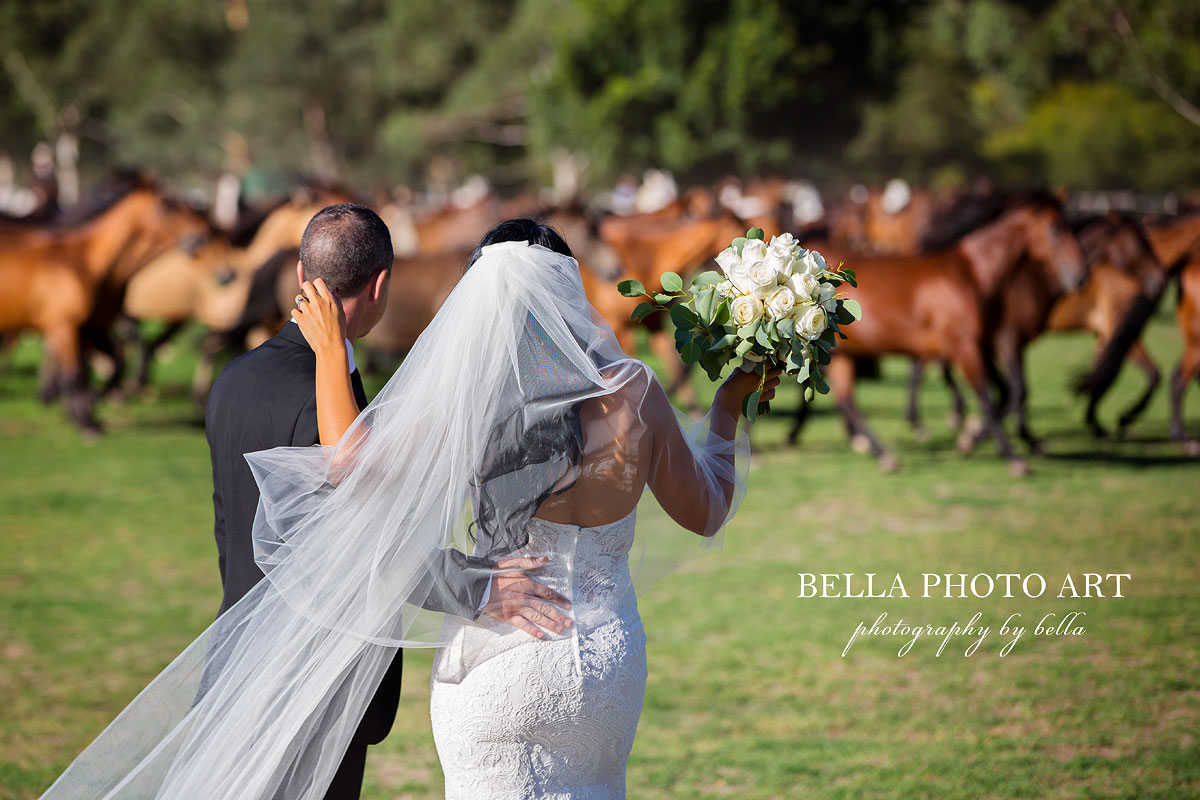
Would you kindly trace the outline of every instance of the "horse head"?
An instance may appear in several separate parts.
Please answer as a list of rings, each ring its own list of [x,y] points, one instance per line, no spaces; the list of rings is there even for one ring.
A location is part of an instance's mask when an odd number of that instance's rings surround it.
[[[1087,278],[1089,266],[1079,243],[1066,219],[1061,201],[1051,194],[1037,193],[1015,205],[1015,211],[1023,216],[1026,253],[1047,270],[1047,276],[1056,281],[1062,291],[1073,291],[1081,287]]]

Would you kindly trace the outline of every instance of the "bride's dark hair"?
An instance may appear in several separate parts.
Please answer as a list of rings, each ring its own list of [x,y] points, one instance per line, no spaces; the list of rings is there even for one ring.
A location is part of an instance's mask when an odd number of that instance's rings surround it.
[[[570,489],[578,479],[583,448],[580,401],[568,402],[572,392],[589,392],[595,387],[589,383],[578,387],[556,386],[550,395],[541,399],[560,406],[549,413],[538,408],[531,415],[528,408],[536,406],[540,398],[524,395],[522,405],[507,411],[489,435],[482,462],[474,475],[475,519],[469,532],[473,541],[481,531],[489,541],[488,553],[495,558],[519,549],[528,543],[526,524],[546,498]],[[484,235],[467,262],[468,270],[480,257],[485,246],[511,240],[539,245],[573,259],[570,248],[560,234],[551,227],[526,217],[499,222]],[[522,370],[538,371],[538,367],[556,362],[562,354],[547,345],[549,336],[539,337],[527,327],[527,339],[519,344]],[[540,382],[532,379],[527,385],[538,387]]]
[[[468,259],[467,268],[471,267],[480,257],[484,247],[496,243],[513,241],[539,245],[565,256],[574,257],[567,243],[557,231],[552,227],[529,218],[514,218],[496,224],[484,235]]]

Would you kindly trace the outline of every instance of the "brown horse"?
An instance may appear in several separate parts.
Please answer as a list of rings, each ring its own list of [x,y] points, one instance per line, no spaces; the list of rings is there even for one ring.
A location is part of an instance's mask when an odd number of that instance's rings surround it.
[[[898,354],[953,363],[975,392],[983,410],[985,424],[1016,475],[1027,471],[1026,463],[1014,453],[1006,437],[987,385],[993,369],[989,345],[993,331],[988,317],[989,305],[1025,260],[1032,262],[1052,281],[1066,289],[1075,289],[1087,274],[1078,244],[1065,223],[1059,202],[1041,195],[1014,204],[995,220],[962,237],[956,245],[918,256],[868,257],[830,252],[824,253],[830,262],[852,258],[848,263],[858,274],[859,288],[846,288],[847,294],[861,302],[864,317],[847,330],[847,340],[839,341],[827,371],[836,402],[852,437],[862,441],[886,471],[895,468],[895,459],[870,431],[853,398],[855,357]],[[960,441],[964,449],[971,443]]]
[[[99,429],[91,415],[92,404],[84,364],[84,345],[89,344],[114,356],[115,374],[121,364],[110,334],[128,282],[135,272],[166,249],[208,236],[209,226],[200,215],[164,197],[154,185],[142,179],[87,223],[67,228],[48,228],[19,232],[7,230],[0,234],[0,282],[13,288],[0,299],[0,331],[37,330],[44,335],[48,353],[43,365],[41,396],[47,401],[63,391],[72,418],[88,433]]]
[[[1041,452],[1041,445],[1029,428],[1026,405],[1027,393],[1023,354],[1026,347],[1045,331],[1092,330],[1099,338],[1099,350],[1104,348],[1128,308],[1143,291],[1143,287],[1160,285],[1164,272],[1139,222],[1129,217],[1114,213],[1074,222],[1073,229],[1089,267],[1088,279],[1080,290],[1062,295],[1060,283],[1054,282],[1032,264],[1022,263],[996,300],[995,316],[994,348],[1007,375],[1004,388],[1007,399],[1005,413],[1016,416],[1020,436],[1034,452]],[[1158,369],[1140,345],[1135,345],[1130,355],[1147,372],[1148,384],[1142,396],[1121,416],[1120,427],[1122,431],[1144,410],[1159,380]],[[907,417],[914,430],[922,432],[918,403],[922,364],[918,361],[913,364]],[[961,421],[964,402],[951,373],[943,363],[943,375],[952,396],[955,427]],[[1097,407],[1104,393],[1091,395],[1085,421],[1096,435],[1105,435],[1096,418]]]
[[[1180,300],[1176,315],[1183,341],[1183,355],[1172,375],[1171,386],[1171,410],[1170,433],[1174,440],[1184,442],[1189,456],[1200,456],[1200,441],[1187,438],[1183,421],[1183,400],[1186,389],[1193,379],[1200,379],[1200,258],[1189,261],[1180,274]]]
[[[1192,214],[1148,227],[1147,236],[1160,263],[1167,266],[1162,274],[1143,284],[1141,294],[1136,297],[1099,357],[1092,371],[1076,384],[1076,392],[1094,394],[1105,391],[1115,380],[1129,352],[1134,348],[1172,278],[1180,275],[1180,301],[1177,317],[1184,343],[1184,354],[1171,377],[1171,434],[1173,439],[1184,442],[1186,438],[1182,422],[1182,395],[1192,377],[1196,376],[1200,358],[1194,345],[1197,324],[1195,320],[1197,289],[1194,263],[1200,259],[1200,214]],[[1200,454],[1200,445],[1187,443],[1188,451]]]

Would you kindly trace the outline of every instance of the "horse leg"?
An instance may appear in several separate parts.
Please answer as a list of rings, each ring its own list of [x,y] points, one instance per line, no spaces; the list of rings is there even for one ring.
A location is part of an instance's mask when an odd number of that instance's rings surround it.
[[[941,364],[943,379],[951,396],[952,406],[948,422],[953,430],[958,431],[962,426],[966,417],[966,406],[964,396],[955,378],[950,362],[943,360]]]
[[[81,341],[78,329],[67,325],[46,330],[45,337],[47,352],[56,363],[56,373],[69,415],[87,437],[99,434],[100,428],[93,416],[93,399],[87,387],[87,372],[83,363]]]
[[[918,440],[925,441],[928,437],[928,433],[922,424],[920,419],[919,398],[920,389],[925,363],[922,358],[912,358],[909,386],[908,403],[906,418]]]
[[[795,447],[799,442],[800,435],[807,422],[807,419],[811,410],[809,402],[805,400],[802,393],[798,406],[794,414],[793,423],[787,437],[788,444]]]
[[[1190,382],[1195,378],[1200,377],[1200,348],[1194,348],[1185,344],[1185,352],[1180,362],[1172,374],[1171,387],[1171,412],[1170,433],[1172,440],[1189,444],[1189,453],[1193,447],[1187,439],[1183,418],[1183,399]]]
[[[1023,348],[1019,345],[1013,349],[1009,360],[1008,369],[1010,380],[1010,392],[1009,405],[1010,413],[1015,415],[1018,425],[1018,434],[1034,455],[1045,456],[1045,450],[1043,442],[1033,434],[1028,421],[1028,386],[1024,367]]]
[[[48,339],[46,339],[38,373],[38,387],[37,396],[42,405],[50,405],[61,395],[61,377],[62,368],[52,353],[52,348]]]
[[[877,459],[881,471],[892,472],[896,470],[898,463],[894,455],[885,449],[866,424],[865,419],[854,400],[855,369],[853,360],[847,357],[840,357],[835,355],[826,369],[826,376],[833,389],[835,403],[841,413],[851,439],[852,448],[856,450],[866,450]]]
[[[988,371],[986,364],[989,356],[983,347],[976,346],[961,353],[958,364],[965,378],[975,392],[980,403],[985,426],[996,442],[1001,455],[1009,462],[1011,471],[1014,476],[1022,476],[1028,474],[1029,470],[1027,463],[1014,452],[1004,431],[996,406],[993,402],[985,376]]]
[[[152,339],[148,339],[139,335],[137,339],[139,344],[139,367],[134,389],[135,393],[143,391],[149,386],[151,368],[156,352],[165,344],[182,330],[186,323],[185,321],[177,321],[168,324],[162,333]]]
[[[1127,428],[1142,414],[1160,383],[1160,373],[1158,368],[1139,341],[1133,345],[1128,355],[1145,373],[1147,380],[1147,385],[1142,394],[1119,418],[1117,433],[1118,437],[1123,437]]]
[[[126,362],[124,356],[124,350],[114,339],[110,331],[98,328],[87,330],[86,341],[99,352],[110,359],[112,366],[112,372],[99,391],[99,396],[103,397],[118,391],[124,378]]]

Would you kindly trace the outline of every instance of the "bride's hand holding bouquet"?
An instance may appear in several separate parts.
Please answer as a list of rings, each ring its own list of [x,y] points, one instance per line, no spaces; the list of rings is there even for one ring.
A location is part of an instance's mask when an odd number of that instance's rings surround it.
[[[617,288],[626,297],[647,297],[631,314],[639,322],[655,311],[668,311],[675,326],[676,346],[685,364],[699,364],[714,382],[728,363],[740,358],[740,370],[753,373],[758,381],[742,402],[742,411],[751,421],[768,409],[768,378],[773,368],[793,376],[805,390],[805,399],[829,390],[820,368],[828,364],[840,330],[862,316],[859,304],[838,291],[844,282],[856,287],[855,274],[849,269],[829,267],[819,252],[804,248],[787,232],[765,242],[763,230],[754,227],[715,257],[720,270],[709,270],[695,277],[686,290],[680,275],[668,271],[661,276],[662,289],[651,294],[639,280],[625,280]]]

